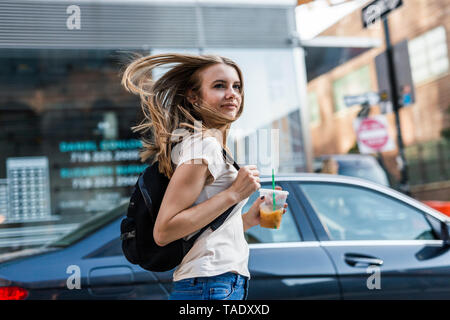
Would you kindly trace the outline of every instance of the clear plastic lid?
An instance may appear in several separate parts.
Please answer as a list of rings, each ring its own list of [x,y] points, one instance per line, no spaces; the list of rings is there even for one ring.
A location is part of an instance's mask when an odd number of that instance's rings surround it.
[[[287,197],[290,193],[287,191],[282,190],[264,189],[260,188],[259,191],[260,196],[265,196],[264,202],[263,204],[270,207],[273,207],[273,193],[275,193],[275,201],[276,207],[284,206],[284,204],[286,201]]]

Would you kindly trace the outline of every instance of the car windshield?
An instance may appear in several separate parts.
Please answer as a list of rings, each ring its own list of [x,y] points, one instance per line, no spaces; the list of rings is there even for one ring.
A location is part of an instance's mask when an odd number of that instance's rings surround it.
[[[385,172],[379,167],[370,163],[371,162],[355,161],[349,162],[343,161],[339,161],[339,169],[338,173],[342,175],[357,177],[364,179],[370,180],[371,181],[385,186],[389,186],[389,181],[387,177]]]
[[[65,248],[85,238],[93,233],[102,227],[108,224],[123,215],[126,211],[127,206],[129,202],[124,202],[112,210],[111,210],[100,213],[92,217],[83,223],[79,225],[76,229],[72,231],[55,241],[50,243],[45,247],[61,247]]]

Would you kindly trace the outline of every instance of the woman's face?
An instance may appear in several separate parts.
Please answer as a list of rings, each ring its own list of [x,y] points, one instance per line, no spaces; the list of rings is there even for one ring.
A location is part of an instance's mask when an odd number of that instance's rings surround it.
[[[234,67],[224,64],[215,64],[199,72],[199,76],[201,80],[201,87],[200,92],[203,102],[207,104],[222,114],[231,119],[235,119],[238,112],[241,107],[242,100],[241,91],[241,82],[238,73]]]

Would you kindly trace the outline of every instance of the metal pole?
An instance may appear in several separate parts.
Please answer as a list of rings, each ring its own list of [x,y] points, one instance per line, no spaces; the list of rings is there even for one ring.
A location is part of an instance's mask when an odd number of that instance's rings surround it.
[[[395,115],[395,119],[397,134],[397,142],[399,151],[400,165],[400,172],[401,176],[400,183],[400,190],[406,194],[410,196],[410,191],[408,173],[408,166],[406,158],[404,152],[404,147],[401,129],[399,110],[401,108],[400,101],[397,88],[397,84],[395,70],[394,66],[393,51],[392,45],[390,39],[388,20],[387,15],[383,19],[384,30],[386,45],[386,49],[388,64],[388,70],[390,82],[391,95],[392,95],[391,99],[393,106],[393,110]]]
[[[314,172],[313,163],[313,149],[310,135],[309,115],[307,93],[307,77],[306,73],[305,52],[304,47],[298,46],[293,48],[294,61],[296,74],[298,93],[300,113],[300,120],[302,141],[303,149],[305,153],[305,162],[306,172]]]

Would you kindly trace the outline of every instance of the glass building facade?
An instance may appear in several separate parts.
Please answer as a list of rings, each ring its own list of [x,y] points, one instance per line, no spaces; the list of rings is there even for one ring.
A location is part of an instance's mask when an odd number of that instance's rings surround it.
[[[289,39],[291,31],[295,29],[294,5],[228,5],[191,2],[122,2],[82,1],[75,5],[66,1],[0,1],[0,17],[3,22],[0,29],[0,253],[43,244],[56,239],[93,215],[115,207],[128,199],[138,175],[147,166],[139,161],[140,139],[129,129],[140,121],[142,116],[138,97],[129,94],[120,86],[120,73],[126,62],[127,52],[137,52],[145,55],[166,52],[214,53],[233,58],[243,70],[246,92],[244,115],[231,126],[229,146],[239,164],[259,164],[273,168],[273,151],[278,150],[277,172],[306,171],[304,135],[300,102],[297,90],[298,80],[295,49]],[[271,149],[270,140],[279,139],[279,149]],[[235,17],[235,23],[224,26],[230,16]]]

